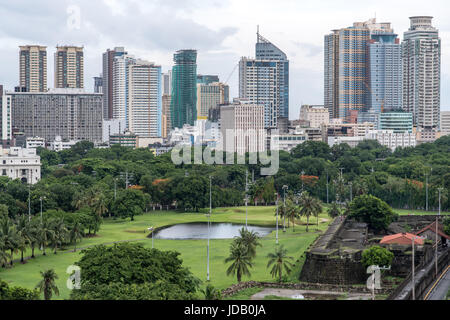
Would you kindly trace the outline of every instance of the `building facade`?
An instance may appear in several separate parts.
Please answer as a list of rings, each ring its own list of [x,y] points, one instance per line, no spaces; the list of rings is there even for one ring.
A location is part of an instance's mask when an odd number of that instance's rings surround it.
[[[128,129],[135,134],[139,136],[161,137],[162,133],[162,112],[161,79],[161,67],[154,64],[154,63],[141,60],[137,60],[135,63],[128,66],[128,86],[127,113]]]
[[[197,83],[197,119],[205,119],[208,117],[210,109],[216,107],[221,104],[229,104],[229,86],[225,84],[218,82],[212,82],[207,84],[203,83]]]
[[[48,141],[54,141],[56,136],[61,136],[63,140],[86,140],[95,143],[102,143],[102,94],[86,93],[81,89],[55,89],[44,93],[15,93],[6,92],[6,99],[10,99],[11,110],[12,127],[16,130],[24,133],[25,137],[33,137],[38,136]]]
[[[55,88],[84,88],[84,60],[83,47],[69,46],[58,46],[54,56],[54,84]]]
[[[19,58],[20,62],[20,86],[27,89],[24,91],[31,92],[43,92],[47,90],[47,51],[45,46],[31,45],[25,46],[20,46]]]
[[[330,117],[328,109],[323,106],[309,105],[302,105],[300,112],[300,120],[308,121],[311,128],[319,128],[323,125],[328,125],[330,122]]]
[[[197,50],[179,50],[174,55],[174,60],[175,64],[172,69],[172,82],[171,105],[171,128],[182,128],[184,124],[188,124],[192,126],[197,119],[197,63],[196,65],[197,54]]]
[[[441,56],[441,41],[438,30],[432,26],[432,17],[424,16],[410,17],[410,29],[404,33],[404,40],[402,44],[403,74],[403,109],[413,114],[414,125],[419,127],[421,131],[435,130],[439,127],[440,107]]]
[[[115,57],[128,54],[125,51],[124,47],[115,47],[113,50],[107,49],[107,51],[103,53],[102,58],[103,59],[102,64],[103,69],[102,76],[102,88],[104,96],[103,98],[104,102],[104,119],[112,119],[114,114],[113,111],[113,93],[114,61]]]
[[[261,152],[266,150],[266,131],[264,128],[264,106],[251,103],[237,103],[230,105],[221,107],[220,110],[221,128],[222,140],[218,147],[227,152],[235,152],[242,155],[248,152]]]
[[[40,157],[36,153],[36,149],[25,149],[18,147],[12,147],[9,149],[4,149],[0,146],[0,176],[6,176],[13,180],[18,179],[24,183],[35,184],[41,180],[41,166]]]
[[[401,133],[405,132],[412,133],[413,131],[413,117],[412,113],[406,112],[387,112],[380,114],[379,130],[391,130],[395,133]]]
[[[450,111],[441,111],[440,122],[440,126],[441,136],[450,135]]]

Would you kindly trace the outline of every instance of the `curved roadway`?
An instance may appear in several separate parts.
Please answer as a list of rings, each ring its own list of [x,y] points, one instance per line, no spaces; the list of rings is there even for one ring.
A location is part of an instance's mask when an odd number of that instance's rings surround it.
[[[449,265],[446,269],[437,281],[437,282],[431,290],[432,290],[428,295],[425,300],[445,300],[447,294],[450,289],[450,267]]]

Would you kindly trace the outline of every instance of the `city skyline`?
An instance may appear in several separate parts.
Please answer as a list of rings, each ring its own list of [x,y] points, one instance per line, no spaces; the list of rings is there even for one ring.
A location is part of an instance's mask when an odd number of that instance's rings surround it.
[[[0,80],[7,90],[11,90],[19,84],[18,57],[19,46],[35,44],[47,46],[49,80],[53,74],[53,55],[57,45],[71,44],[84,47],[85,63],[85,90],[93,92],[94,78],[102,71],[102,54],[108,48],[123,46],[138,56],[161,65],[163,73],[171,69],[173,51],[191,48],[198,50],[198,74],[217,74],[224,83],[229,77],[230,99],[238,96],[238,74],[237,70],[230,76],[241,56],[252,56],[256,39],[256,26],[260,24],[260,32],[286,53],[290,61],[290,119],[298,118],[300,104],[323,104],[323,36],[333,29],[349,26],[355,21],[365,21],[376,15],[379,22],[390,22],[402,41],[409,26],[409,17],[415,15],[431,15],[442,40],[442,57],[441,110],[450,110],[450,93],[444,89],[450,85],[450,71],[446,67],[450,58],[450,24],[445,17],[446,10],[444,1],[431,1],[425,9],[419,1],[409,1],[407,8],[404,3],[380,1],[376,5],[366,6],[355,1],[337,2],[323,1],[312,4],[296,3],[292,1],[280,1],[281,7],[268,10],[269,3],[261,0],[256,7],[254,1],[247,1],[239,6],[233,0],[212,3],[204,1],[186,1],[179,3],[171,1],[159,2],[153,6],[132,1],[127,2],[107,1],[91,4],[86,1],[78,1],[76,5],[80,10],[80,27],[71,29],[66,24],[73,13],[66,9],[75,4],[70,1],[53,2],[45,1],[37,8],[24,10],[22,1],[5,4],[0,10],[6,18],[3,23],[7,24],[0,35],[0,42],[4,48],[0,54],[4,65]],[[160,12],[158,19],[153,22],[144,20],[145,13]],[[137,5],[142,13],[135,15],[131,9]],[[136,24],[142,27],[142,31],[130,32]],[[268,12],[276,14],[276,19],[266,19]],[[109,20],[116,20],[121,27],[113,26]],[[96,17],[98,10],[104,11],[104,17]],[[32,23],[38,23],[31,30],[25,26]],[[24,26],[16,27],[19,20],[24,20]],[[220,18],[212,14],[221,10]],[[239,12],[238,8],[245,12],[245,16]],[[351,4],[353,9],[345,10]],[[17,22],[8,22],[10,18]],[[171,21],[170,26],[164,21]],[[169,17],[174,20],[163,20]]]

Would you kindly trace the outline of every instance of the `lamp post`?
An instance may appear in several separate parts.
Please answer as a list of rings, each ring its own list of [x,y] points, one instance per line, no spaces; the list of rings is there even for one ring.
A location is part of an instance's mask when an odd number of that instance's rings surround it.
[[[415,300],[415,260],[414,247],[414,243],[416,239],[419,239],[419,237],[414,235],[412,238],[412,300]]]
[[[435,246],[436,244],[435,251],[435,273],[437,278],[438,270],[438,216],[436,216],[436,220],[435,225],[436,223],[435,238]],[[439,203],[439,210],[438,214],[440,217],[441,213],[441,193],[443,189],[441,186],[439,189],[438,187],[439,197],[438,195]]]
[[[327,173],[326,188],[327,204],[329,203],[329,182],[328,171],[325,173]]]
[[[41,224],[43,220],[43,204],[42,200],[46,198],[41,196],[40,199],[40,212]]]
[[[277,246],[279,242],[278,239],[278,195],[279,194],[275,193],[276,199],[276,242]]]
[[[31,189],[30,191],[31,187],[29,183],[28,186],[28,209],[29,217],[29,221],[31,221]]]
[[[283,188],[283,192],[284,200],[283,199],[284,205],[283,203],[284,207],[283,222],[283,232],[286,232],[285,224],[286,210],[286,191],[288,188],[288,186],[287,185],[283,185],[282,190]]]
[[[208,233],[207,252],[207,280],[209,283],[210,279],[210,267],[209,263],[210,257],[210,219],[212,211],[212,192],[211,194],[212,186],[212,176],[209,176],[210,184],[210,208],[208,218]]]
[[[352,202],[352,182],[349,182],[350,192],[350,202]]]
[[[248,190],[248,170],[246,170],[245,191],[245,198],[246,214],[246,230],[248,227],[248,194],[247,196]]]
[[[147,229],[150,231],[151,231],[152,237],[152,250],[154,247],[154,240],[153,235],[154,227],[153,226]]]

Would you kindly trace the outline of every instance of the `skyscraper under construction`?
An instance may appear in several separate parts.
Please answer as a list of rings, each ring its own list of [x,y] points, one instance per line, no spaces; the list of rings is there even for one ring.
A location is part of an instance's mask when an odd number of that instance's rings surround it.
[[[194,125],[194,121],[197,120],[197,67],[196,62],[197,54],[196,50],[179,50],[174,55],[174,60],[175,64],[172,69],[172,88],[170,112],[171,112],[171,128],[182,128],[184,124]]]

